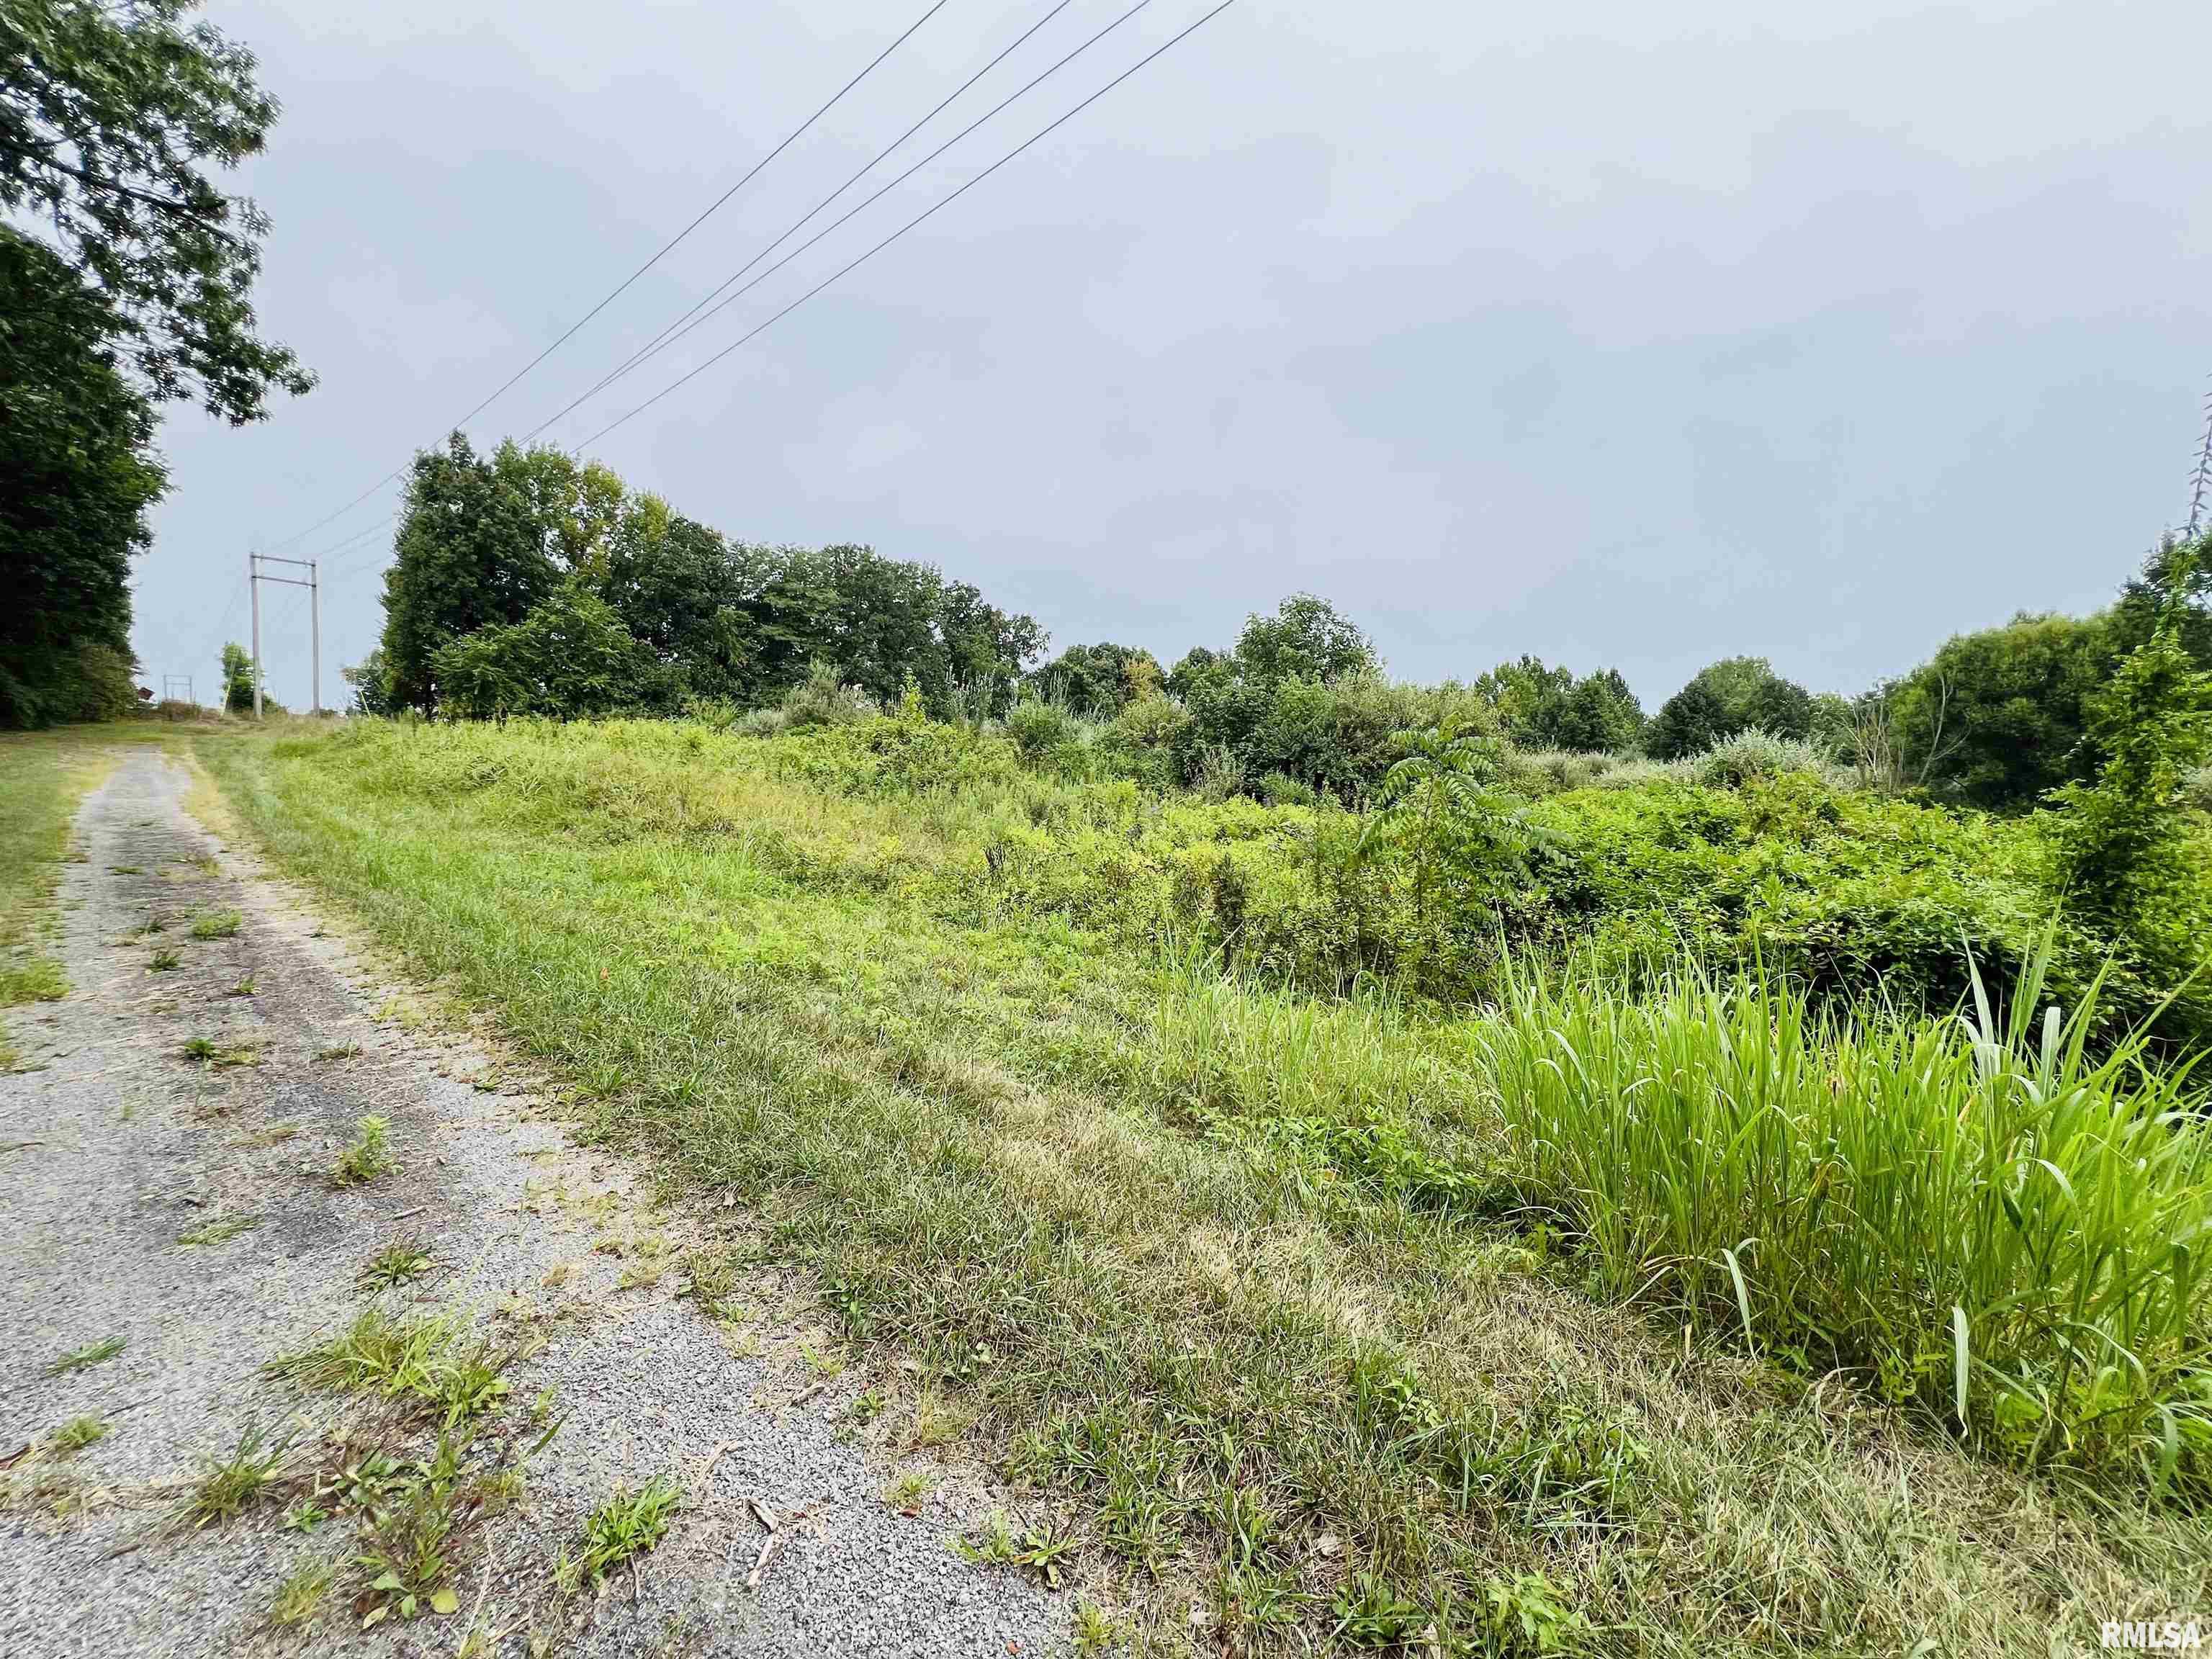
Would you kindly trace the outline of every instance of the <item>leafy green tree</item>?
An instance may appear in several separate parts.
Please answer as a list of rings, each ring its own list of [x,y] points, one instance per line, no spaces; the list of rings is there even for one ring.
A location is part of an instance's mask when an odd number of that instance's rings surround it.
[[[1381,789],[1382,805],[1363,828],[1359,850],[1366,855],[1386,845],[1399,848],[1409,860],[1415,917],[1425,929],[1449,887],[1459,890],[1449,896],[1463,902],[1470,888],[1486,885],[1502,867],[1517,864],[1533,842],[1528,821],[1515,804],[1494,786],[1496,759],[1487,741],[1475,733],[1445,726],[1400,735],[1406,753],[1385,775]]]
[[[2171,625],[2180,645],[2199,667],[2212,668],[2212,529],[2191,540],[2177,533],[2166,536],[2148,556],[2141,571],[2126,583],[2111,613],[2111,644],[2115,656],[2124,655],[2148,642],[2163,622]]]
[[[223,708],[231,713],[252,713],[254,702],[254,672],[251,657],[246,648],[234,641],[224,644],[219,655]]]
[[[464,718],[502,719],[511,715],[538,715],[568,719],[605,714],[647,701],[644,684],[655,666],[650,653],[630,632],[617,612],[577,576],[563,581],[515,624],[489,624],[442,647],[433,665],[447,708]]]
[[[2061,811],[2059,844],[2067,902],[2084,919],[2120,933],[2136,933],[2172,895],[2189,885],[2186,830],[2181,808],[2187,776],[2212,750],[2212,675],[2197,666],[2180,641],[2180,603],[2172,602],[2149,639],[2124,659],[2109,684],[2089,698],[2087,744],[2099,761],[2094,782],[2071,782],[2053,791],[2050,799]]]
[[[1607,752],[1633,750],[1641,744],[1648,724],[1638,701],[1618,670],[1609,669],[1582,678],[1557,707],[1547,736],[1552,747],[1585,752]]]
[[[1063,702],[1072,709],[1100,718],[1115,718],[1130,702],[1160,694],[1166,679],[1156,659],[1146,650],[1109,642],[1073,646],[1030,675],[1030,683],[1042,696]]]
[[[438,653],[451,641],[488,626],[519,623],[562,579],[565,556],[580,545],[574,499],[580,475],[558,469],[509,442],[486,460],[456,431],[443,451],[424,451],[416,456],[395,546],[395,561],[384,577],[386,619],[380,646],[387,666],[390,703],[434,712],[439,698],[434,665]]]
[[[1328,683],[1347,676],[1378,670],[1380,659],[1364,632],[1338,612],[1328,601],[1310,594],[1298,593],[1284,599],[1273,617],[1249,616],[1233,653],[1237,674],[1257,685],[1268,686],[1293,677]]]
[[[2115,658],[2113,633],[2107,618],[2021,613],[2002,627],[1952,637],[1929,662],[1883,692],[1905,780],[1954,800],[1992,811],[2023,811],[2057,786],[2087,777],[2082,744],[2091,701],[2111,676]]]
[[[269,223],[251,201],[222,193],[204,169],[232,167],[261,150],[279,106],[256,85],[254,57],[204,21],[185,26],[194,0],[12,0],[0,9],[0,208],[41,224],[69,266],[94,284],[106,299],[103,346],[125,357],[152,401],[195,398],[212,414],[238,423],[262,417],[270,387],[301,394],[314,383],[289,349],[259,338],[249,296]]]
[[[1519,747],[1597,752],[1632,749],[1642,740],[1645,720],[1639,703],[1617,670],[1606,670],[1578,679],[1570,669],[1548,667],[1537,657],[1524,655],[1515,662],[1501,664],[1476,680],[1474,689],[1495,707],[1506,737]]]
[[[389,672],[380,647],[371,651],[360,663],[341,668],[342,678],[354,688],[353,713],[368,716],[382,716],[394,712],[388,696]]]
[[[1200,647],[1192,648],[1167,672],[1164,688],[1170,696],[1188,702],[1200,688],[1235,678],[1235,666],[1228,657],[1208,647]]]
[[[1017,684],[1027,664],[1042,653],[1048,636],[1030,616],[1007,612],[986,602],[979,590],[967,583],[945,583],[939,599],[938,628],[946,653],[951,681],[979,697],[982,714],[1002,714],[1013,701]]]
[[[131,699],[129,562],[149,541],[144,514],[166,488],[165,473],[151,451],[155,422],[149,407],[115,367],[106,343],[115,327],[111,303],[46,247],[0,226],[0,726],[30,726],[110,715]]]
[[[744,594],[738,567],[719,532],[678,514],[658,496],[645,495],[630,499],[619,511],[596,559],[598,590],[638,640],[667,671],[660,678],[672,696],[743,698],[747,690],[746,674],[752,646],[749,619],[739,608]]]
[[[1703,752],[1716,742],[1756,726],[1777,736],[1802,740],[1810,738],[1814,716],[1813,698],[1804,688],[1778,675],[1765,658],[1740,657],[1724,659],[1703,669],[1657,712],[1646,735],[1646,747],[1653,756],[1665,760]]]

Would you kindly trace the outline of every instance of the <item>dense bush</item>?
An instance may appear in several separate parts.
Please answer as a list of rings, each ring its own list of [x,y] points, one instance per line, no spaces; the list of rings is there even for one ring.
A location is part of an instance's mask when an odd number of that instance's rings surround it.
[[[452,641],[433,658],[433,668],[442,697],[456,714],[477,719],[529,715],[568,719],[607,714],[632,704],[653,675],[653,660],[611,606],[578,580],[564,581],[514,625],[489,625]]]

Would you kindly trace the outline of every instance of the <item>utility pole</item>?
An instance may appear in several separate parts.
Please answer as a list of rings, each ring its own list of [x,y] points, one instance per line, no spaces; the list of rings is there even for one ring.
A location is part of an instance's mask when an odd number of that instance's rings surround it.
[[[319,594],[318,566],[315,562],[249,553],[249,585],[252,591],[254,707],[257,721],[262,717],[259,584],[275,582],[308,588],[311,597],[311,657],[313,682],[311,690],[311,712],[319,714]],[[261,567],[272,563],[305,569],[309,573],[306,580],[267,574]]]
[[[249,584],[252,615],[252,666],[254,717],[258,723],[262,718],[262,686],[258,555],[249,551]]]

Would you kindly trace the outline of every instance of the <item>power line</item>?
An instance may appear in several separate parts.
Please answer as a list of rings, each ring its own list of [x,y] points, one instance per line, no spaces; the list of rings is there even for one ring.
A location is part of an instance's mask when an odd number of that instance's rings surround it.
[[[704,295],[612,371],[595,383],[575,400],[526,435],[535,436],[579,404],[623,376],[659,351],[663,345],[689,331],[683,326],[786,240],[800,229],[838,198],[963,94],[985,75],[1003,61],[1071,3],[1073,0],[1060,0],[1046,13],[971,75],[949,94],[889,143],[885,145],[851,175],[825,196],[803,216],[763,246],[714,289]],[[1046,72],[1048,76],[1103,36],[1109,30],[1103,30]],[[1131,14],[1126,14],[1109,27],[1109,30]],[[1003,101],[989,113],[994,114],[1006,106]],[[1024,92],[1037,83],[1033,80],[1020,90]],[[980,122],[966,129],[951,142],[955,142]],[[941,153],[943,146],[932,155]]]
[[[917,19],[767,155],[545,348],[452,426],[457,428],[465,425],[562,345],[679,244],[809,129],[950,1],[936,0]],[[304,529],[271,544],[264,551],[286,547],[343,515],[404,474],[404,463],[337,510]]]
[[[751,330],[614,421],[582,440],[571,453],[578,453],[665,398],[794,311],[974,187],[1227,9],[1236,0],[1220,0],[1218,4],[1028,139]]]
[[[671,394],[730,354],[755,338],[795,310],[807,302],[893,243],[920,226],[924,222],[945,207],[1003,167],[1035,145],[1072,118],[1156,59],[1177,45],[1233,3],[1235,0],[1220,0],[1212,8],[1161,45],[1139,59],[1078,103],[994,161],[989,166],[964,182],[955,190],[909,220],[863,252],[842,266],[830,276],[817,284],[749,331],[721,349],[651,397],[599,429],[571,448],[570,454],[580,454],[583,449],[629,421],[661,399]],[[325,558],[355,544],[397,520],[400,514],[395,513],[376,524],[372,526],[342,542],[325,550],[319,558]],[[1150,0],[1139,0],[1139,3],[1089,40],[1044,73],[1049,75],[1078,53],[1085,49],[1105,33],[1148,3]],[[833,224],[777,264],[769,272],[763,272],[763,277],[777,269],[817,240],[837,226]],[[993,110],[991,113],[994,114],[1036,83],[1034,80]],[[332,580],[351,573],[347,567],[340,567],[331,569],[325,580]],[[981,122],[970,125],[953,139],[947,141],[948,145],[974,129],[973,125]],[[945,146],[940,146],[939,152],[933,152],[933,157],[925,157],[923,163],[916,163],[917,167],[925,164],[937,154],[941,152]],[[909,168],[907,173],[902,174],[900,179],[892,181],[894,185],[912,173],[913,169]],[[869,198],[869,202],[875,200],[883,191],[879,191]],[[730,301],[739,296],[735,294],[729,296]],[[355,567],[358,568],[356,562],[348,562]],[[844,223],[844,219],[841,218],[836,224]],[[864,201],[860,206],[864,207],[869,204]],[[707,318],[702,317],[697,320],[703,322]],[[1041,80],[1045,77],[1041,75],[1036,80]],[[557,415],[552,418],[557,420],[561,416]],[[564,410],[561,414],[566,414],[569,410]],[[837,192],[832,192],[832,200]],[[576,405],[573,404],[568,407],[572,409]],[[544,429],[542,426],[536,430],[540,431]],[[848,213],[845,217],[849,218],[852,215]],[[852,211],[859,211],[858,207]],[[770,248],[775,245],[771,242]],[[983,119],[990,118],[987,115]],[[642,362],[641,356],[638,361]]]

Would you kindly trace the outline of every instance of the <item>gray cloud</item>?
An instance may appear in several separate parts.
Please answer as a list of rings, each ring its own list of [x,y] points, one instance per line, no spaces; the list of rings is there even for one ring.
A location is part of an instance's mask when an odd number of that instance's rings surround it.
[[[2097,605],[2180,509],[2197,401],[2212,364],[2212,149],[2197,67],[2212,57],[2212,14],[2197,5],[1854,7],[1793,18],[1759,7],[1304,5],[1247,0],[842,283],[593,448],[629,481],[737,536],[784,542],[854,539],[928,560],[1039,616],[1060,642],[1112,636],[1176,655],[1297,586],[1327,593],[1370,625],[1397,672],[1466,676],[1519,651],[1625,672],[1650,703],[1716,655],[1759,650],[1814,686],[1851,690],[2015,608]],[[164,432],[176,483],[138,577],[138,643],[147,672],[212,671],[220,639],[243,636],[245,550],[310,523],[440,433],[731,182],[912,17],[915,0],[678,9],[267,1],[209,11],[257,51],[287,113],[247,185],[276,220],[260,302],[270,326],[324,374],[321,389],[245,433],[179,414]],[[692,301],[1045,9],[954,0],[852,99],[471,429],[483,441],[536,424]],[[1199,13],[1197,0],[1159,0],[1135,24],[551,435],[574,441],[737,336]],[[331,560],[324,696],[377,631],[375,571],[388,532]],[[1113,0],[1079,0],[924,137],[933,143],[1115,13]],[[281,589],[268,640],[273,689],[306,702],[305,620]],[[326,547],[390,510],[391,492],[301,544]]]

